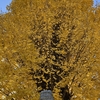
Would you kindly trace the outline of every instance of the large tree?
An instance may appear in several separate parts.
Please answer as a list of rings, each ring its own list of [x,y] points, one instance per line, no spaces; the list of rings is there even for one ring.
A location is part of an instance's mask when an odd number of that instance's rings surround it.
[[[2,52],[0,58],[1,56],[1,62],[2,67],[0,67],[1,86],[1,90],[2,94],[5,94],[8,99],[12,98],[30,100],[38,100],[40,91],[45,89],[49,89],[53,91],[55,100],[68,100],[75,99],[73,100],[85,99],[89,100],[94,99],[94,100],[100,97],[100,85],[99,87],[100,81],[100,66],[99,68],[100,63],[99,58],[100,58],[99,45],[100,39],[99,29],[100,25],[99,16],[100,9],[98,5],[97,9],[92,7],[94,1],[90,0],[79,0],[81,1],[75,0],[49,0],[51,1],[43,0],[23,0],[25,1],[19,0],[13,0],[11,4],[8,8],[9,12],[6,14],[0,16],[0,33],[1,43],[0,47]],[[12,91],[16,91],[16,93],[12,93]]]

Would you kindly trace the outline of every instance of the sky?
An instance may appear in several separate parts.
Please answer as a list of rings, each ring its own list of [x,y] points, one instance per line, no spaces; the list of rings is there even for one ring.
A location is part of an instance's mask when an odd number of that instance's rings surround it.
[[[2,12],[7,12],[6,7],[6,6],[10,4],[12,0],[0,0],[0,13],[2,9]]]
[[[7,13],[6,6],[10,4],[12,0],[0,0],[0,13],[1,11],[5,13],[6,11]],[[94,4],[95,4],[97,3],[95,2],[100,3],[100,0],[94,0]]]

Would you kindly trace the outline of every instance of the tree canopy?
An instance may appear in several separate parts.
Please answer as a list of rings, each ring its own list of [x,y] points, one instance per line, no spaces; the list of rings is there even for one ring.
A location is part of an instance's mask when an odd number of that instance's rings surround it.
[[[7,8],[9,13],[4,14],[0,14],[0,95],[0,99],[15,100],[38,100],[41,90],[52,90],[53,94],[55,100],[97,100],[100,96],[100,7],[93,8],[93,1],[91,0],[48,0],[12,0],[12,2]]]

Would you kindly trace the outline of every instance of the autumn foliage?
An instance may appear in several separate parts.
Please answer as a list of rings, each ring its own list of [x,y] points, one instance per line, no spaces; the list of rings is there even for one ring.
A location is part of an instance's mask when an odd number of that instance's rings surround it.
[[[95,8],[92,6],[94,1],[90,0],[48,0],[12,0],[12,2],[7,8],[9,13],[4,14],[0,14],[0,95],[0,99],[11,100],[39,100],[40,92],[43,90],[52,90],[53,94],[55,100],[97,100],[100,96],[100,7],[98,6]]]

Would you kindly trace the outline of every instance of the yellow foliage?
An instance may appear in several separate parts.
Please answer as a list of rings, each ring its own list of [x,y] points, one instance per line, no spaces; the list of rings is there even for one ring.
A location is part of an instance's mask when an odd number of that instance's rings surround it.
[[[92,6],[94,1],[90,0],[48,0],[12,0],[12,3],[8,7],[9,12],[5,14],[0,14],[0,97],[4,96],[8,100],[15,98],[17,100],[38,100],[41,91],[45,89],[52,89],[55,100],[65,100],[65,98],[71,100],[96,100],[100,95],[100,7],[94,8]]]

